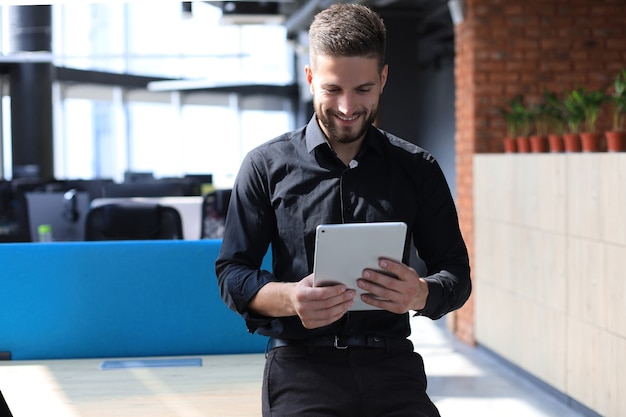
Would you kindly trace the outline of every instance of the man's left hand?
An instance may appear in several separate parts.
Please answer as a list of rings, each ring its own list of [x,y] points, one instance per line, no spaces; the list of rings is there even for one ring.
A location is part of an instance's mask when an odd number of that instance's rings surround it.
[[[429,291],[427,282],[412,268],[404,264],[384,259],[379,260],[379,266],[383,272],[367,269],[363,271],[362,277],[357,280],[358,286],[368,293],[361,296],[362,300],[366,303],[400,315],[410,310],[422,310],[425,306]]]

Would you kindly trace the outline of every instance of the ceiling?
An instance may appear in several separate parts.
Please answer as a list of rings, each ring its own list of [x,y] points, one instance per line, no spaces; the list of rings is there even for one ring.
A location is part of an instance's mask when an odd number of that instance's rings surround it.
[[[452,59],[454,55],[454,25],[453,20],[461,19],[464,0],[352,0],[372,7],[384,16],[398,16],[410,18],[415,22],[415,35],[419,44],[419,62],[424,66],[438,66],[442,59]],[[237,24],[255,23],[282,24],[287,28],[287,37],[298,42],[306,32],[315,14],[333,4],[342,2],[337,0],[276,0],[271,2],[257,1],[228,0],[226,1],[209,1],[205,2],[221,9],[224,23]],[[185,2],[190,8],[194,3]]]
[[[423,49],[429,54],[429,50],[433,50],[432,54],[445,55],[453,54],[454,27],[452,16],[454,12],[459,11],[463,2],[462,0],[354,0],[367,5],[383,14],[396,13],[415,19],[416,25],[416,34]],[[275,23],[279,20],[287,29],[287,36],[291,39],[297,39],[300,32],[306,31],[315,14],[332,4],[341,2],[336,0],[279,0],[272,2],[257,2],[234,0],[226,1],[210,1],[206,2],[222,9],[223,17],[232,23],[249,23],[255,19],[257,23],[262,22]]]

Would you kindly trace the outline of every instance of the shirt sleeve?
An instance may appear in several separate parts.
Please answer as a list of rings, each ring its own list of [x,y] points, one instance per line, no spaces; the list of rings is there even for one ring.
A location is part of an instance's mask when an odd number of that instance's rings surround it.
[[[272,225],[273,213],[269,203],[263,171],[249,154],[244,159],[233,188],[226,217],[224,236],[215,267],[221,295],[228,307],[242,316],[246,322],[249,331],[252,332],[270,321],[270,318],[256,315],[249,311],[248,306],[249,302],[264,285],[275,280],[271,272],[261,269],[262,262],[269,249],[273,231]]]
[[[469,257],[459,226],[457,211],[446,180],[437,162],[432,160],[428,172],[421,183],[419,211],[413,232],[414,243],[420,257],[426,264],[428,275],[423,278],[427,281],[429,288],[429,294],[425,308],[416,313],[435,319],[440,318],[446,314],[461,307],[467,300],[471,292],[471,287]]]

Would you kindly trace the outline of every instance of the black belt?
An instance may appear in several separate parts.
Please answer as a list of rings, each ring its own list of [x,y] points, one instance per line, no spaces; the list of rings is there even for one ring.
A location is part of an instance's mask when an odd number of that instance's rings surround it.
[[[327,348],[344,349],[356,347],[365,348],[373,348],[386,349],[392,351],[413,351],[414,348],[411,340],[405,339],[371,336],[349,336],[345,337],[339,336],[324,336],[305,339],[289,339],[271,338],[268,343],[268,350],[281,347],[304,347],[313,348],[318,347]]]

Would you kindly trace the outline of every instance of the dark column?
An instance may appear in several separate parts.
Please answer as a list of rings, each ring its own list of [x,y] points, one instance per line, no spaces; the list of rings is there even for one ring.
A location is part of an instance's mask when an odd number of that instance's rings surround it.
[[[11,71],[10,84],[11,108],[13,178],[34,177],[44,180],[53,179],[52,90],[52,63],[22,62],[14,65]],[[40,51],[51,52],[51,6],[15,6],[9,8],[9,26],[11,53]]]
[[[389,73],[387,82],[380,100],[379,116],[377,126],[415,144],[417,137],[415,121],[418,110],[417,103],[417,89],[418,69],[416,28],[418,24],[417,18],[409,13],[401,11],[383,9],[378,11],[387,26],[387,42],[386,61],[389,66]]]

